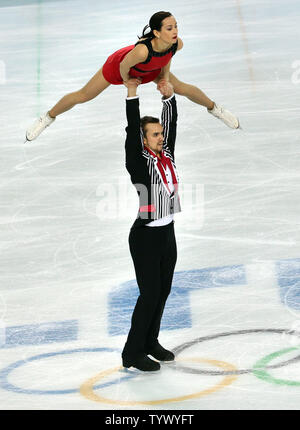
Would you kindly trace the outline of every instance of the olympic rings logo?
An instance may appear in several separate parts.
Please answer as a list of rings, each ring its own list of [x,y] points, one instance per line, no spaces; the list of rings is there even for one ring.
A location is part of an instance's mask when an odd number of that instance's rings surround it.
[[[156,405],[174,402],[178,402],[202,397],[211,394],[228,386],[234,382],[240,375],[250,373],[256,377],[268,383],[291,386],[300,386],[300,381],[277,378],[272,375],[271,371],[300,361],[300,333],[296,331],[283,329],[248,329],[221,333],[197,338],[180,345],[172,349],[176,356],[175,362],[164,364],[170,369],[186,373],[218,376],[222,377],[221,381],[210,387],[201,390],[197,390],[195,393],[162,399],[148,400],[122,400],[109,398],[104,395],[94,392],[141,375],[141,372],[126,370],[122,370],[122,365],[105,370],[90,378],[82,384],[79,389],[80,393],[86,398],[93,401],[108,404],[131,406],[132,405]],[[299,343],[299,347],[295,347],[285,348],[267,355],[259,360],[250,368],[237,369],[235,365],[223,361],[206,358],[192,357],[188,358],[184,357],[178,357],[178,355],[195,345],[221,338],[228,338],[232,336],[252,335],[257,333],[274,334],[285,336],[295,336]],[[8,378],[12,371],[28,363],[56,356],[70,355],[76,353],[103,352],[121,352],[117,349],[113,348],[79,348],[77,349],[61,351],[37,355],[24,360],[13,363],[0,371],[0,387],[10,391],[20,393],[38,395],[69,394],[78,392],[78,388],[59,390],[36,390],[24,389],[8,382]],[[203,363],[207,365],[216,367],[216,370],[199,369],[186,366],[186,362]],[[291,352],[296,352],[299,351],[299,354],[290,359],[274,364],[270,363]],[[106,381],[112,375],[118,375],[117,379]]]
[[[98,382],[107,376],[120,370],[122,367],[120,366],[101,372],[81,385],[80,392],[84,397],[97,402],[130,406],[131,405],[139,405],[143,404],[148,405],[155,405],[174,402],[182,401],[199,397],[210,394],[217,391],[233,382],[238,377],[234,376],[225,376],[221,382],[210,388],[188,395],[159,400],[143,401],[128,401],[109,399],[103,396],[101,396],[95,393],[93,388],[96,382]],[[223,368],[230,372],[236,370],[235,366],[228,363],[216,360],[195,358],[183,359],[185,360],[210,364]]]

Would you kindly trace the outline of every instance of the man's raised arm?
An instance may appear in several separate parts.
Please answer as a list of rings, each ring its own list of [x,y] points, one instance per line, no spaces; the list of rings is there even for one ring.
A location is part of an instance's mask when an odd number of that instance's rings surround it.
[[[162,82],[158,88],[163,96],[163,106],[161,120],[164,131],[164,148],[168,147],[174,157],[175,142],[176,140],[177,120],[177,107],[176,100],[173,87],[169,82]]]
[[[140,83],[140,79],[131,79],[126,81],[125,85],[128,89],[127,93],[126,106],[127,125],[126,130],[127,135],[125,145],[126,154],[126,158],[129,162],[129,159],[136,156],[141,154],[143,147],[142,137],[141,136],[140,121],[139,98],[137,94],[137,88]]]

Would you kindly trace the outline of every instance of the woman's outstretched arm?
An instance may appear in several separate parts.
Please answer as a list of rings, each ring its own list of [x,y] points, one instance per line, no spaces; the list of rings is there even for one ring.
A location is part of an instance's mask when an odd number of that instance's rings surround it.
[[[164,67],[163,67],[159,76],[158,77],[157,81],[164,80],[169,81],[170,76],[170,72],[171,64],[172,59],[171,59],[168,64]],[[181,50],[183,46],[183,43],[181,39],[179,37],[178,39],[178,44],[177,51]],[[158,86],[157,89],[159,89]]]

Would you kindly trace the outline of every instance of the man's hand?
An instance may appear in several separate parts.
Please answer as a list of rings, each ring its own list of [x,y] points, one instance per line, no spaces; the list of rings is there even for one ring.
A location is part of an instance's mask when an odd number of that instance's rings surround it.
[[[140,78],[131,78],[126,81],[123,81],[123,84],[127,87],[128,91],[128,97],[132,97],[136,96],[137,88],[142,82],[142,79]]]
[[[174,89],[171,83],[164,79],[162,79],[158,82],[157,86],[157,90],[159,90],[162,95],[166,98],[168,98],[172,96],[174,92]]]
[[[142,79],[138,77],[139,78],[131,78],[125,81],[123,81],[123,84],[128,88],[135,88],[133,87],[137,88],[142,82]]]

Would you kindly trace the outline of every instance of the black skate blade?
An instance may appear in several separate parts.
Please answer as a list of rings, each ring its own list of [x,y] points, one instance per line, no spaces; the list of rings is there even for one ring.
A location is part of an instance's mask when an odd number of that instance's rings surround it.
[[[239,129],[242,130],[244,129],[242,128],[240,123],[238,119],[239,124],[237,128],[235,129],[237,130]]]
[[[25,135],[25,139],[24,144],[28,143],[26,142],[30,142],[32,141],[28,139],[27,136],[28,135]]]

